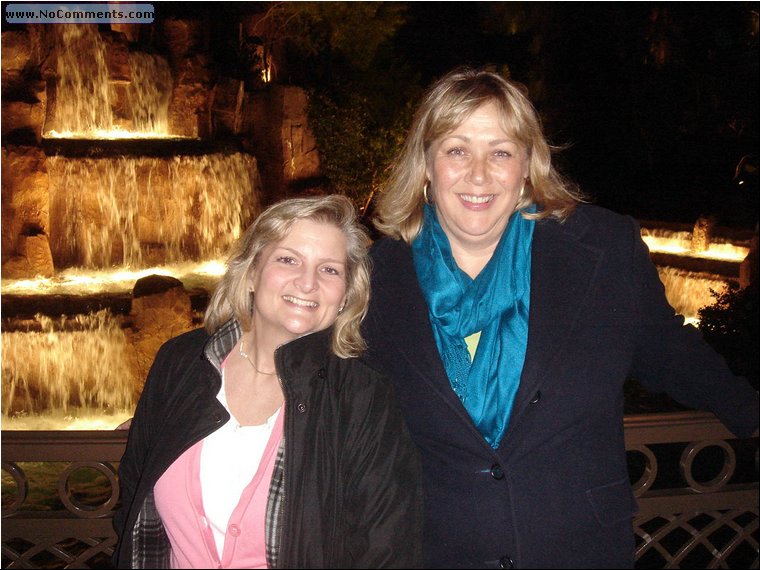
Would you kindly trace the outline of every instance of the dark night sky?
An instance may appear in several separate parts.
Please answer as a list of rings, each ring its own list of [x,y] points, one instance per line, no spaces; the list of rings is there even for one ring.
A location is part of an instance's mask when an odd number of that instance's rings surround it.
[[[757,108],[758,72],[757,3],[520,3],[418,2],[410,4],[410,22],[399,35],[428,80],[459,64],[508,66],[513,78],[526,84],[545,122],[546,131],[553,143],[568,146],[557,159],[563,171],[580,184],[596,203],[640,217],[690,222],[703,213],[715,215],[726,224],[754,225],[757,220],[757,175],[752,190],[738,189],[732,180],[735,167],[742,156],[753,152],[757,162]],[[504,22],[513,24],[514,33],[504,35]]]
[[[754,226],[757,221],[757,171],[740,190],[732,179],[737,162],[748,153],[757,165],[758,32],[757,27],[758,2],[593,2],[408,2],[404,25],[397,31],[390,48],[397,64],[413,69],[423,87],[455,66],[492,64],[526,86],[543,119],[550,142],[565,149],[557,156],[557,165],[598,204],[642,218],[692,222],[701,214],[711,214],[727,225]],[[215,3],[156,3],[160,15],[176,12],[177,18],[206,13],[211,26],[242,11],[259,10],[262,3],[219,2]],[[381,65],[376,73],[387,73]]]

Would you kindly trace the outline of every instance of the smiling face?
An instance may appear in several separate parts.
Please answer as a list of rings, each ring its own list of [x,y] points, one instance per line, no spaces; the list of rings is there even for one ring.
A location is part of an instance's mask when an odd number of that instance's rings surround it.
[[[325,329],[333,324],[345,301],[347,285],[346,277],[347,265],[346,239],[340,229],[333,225],[304,219],[296,221],[286,237],[264,249],[249,278],[249,283],[254,293],[253,325],[259,339],[265,339],[275,347],[307,334]]]
[[[435,205],[438,220],[455,251],[494,249],[506,227],[510,216],[514,211],[528,173],[528,157],[526,151],[502,128],[498,110],[494,103],[486,103],[478,108],[457,128],[432,143],[427,154],[426,169],[430,181],[431,199]]]

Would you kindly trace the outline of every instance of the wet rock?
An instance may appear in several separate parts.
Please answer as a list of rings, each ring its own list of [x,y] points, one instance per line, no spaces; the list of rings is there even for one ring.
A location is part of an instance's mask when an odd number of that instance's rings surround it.
[[[242,126],[242,109],[244,97],[244,85],[242,81],[223,77],[216,84],[212,92],[211,118],[214,135],[239,134]]]
[[[173,277],[152,275],[140,279],[135,283],[130,316],[132,321],[131,333],[138,378],[145,378],[160,346],[171,338],[194,328],[190,296],[180,281]]]
[[[716,226],[717,220],[711,216],[701,216],[695,223],[692,234],[691,250],[695,252],[705,251],[709,248]]]
[[[160,22],[161,32],[172,60],[176,61],[190,54],[202,46],[204,23],[198,20],[165,19]]]
[[[32,276],[52,277],[55,272],[51,251],[47,235],[33,235],[31,236],[21,236],[19,246],[19,250],[22,256],[26,258],[29,264]]]
[[[40,234],[48,234],[49,220],[49,207],[48,174],[43,151],[36,146],[8,146],[2,147],[2,254],[4,260],[15,254],[19,254],[19,239],[21,235]],[[30,233],[29,228],[35,228]]]
[[[173,277],[161,275],[150,275],[137,280],[133,288],[132,294],[134,299],[154,295],[160,295],[174,288],[183,287],[182,281]]]
[[[2,77],[2,83],[11,82],[20,77],[21,73],[30,61],[32,56],[32,42],[27,30],[10,30],[2,32],[2,57],[1,61]]]
[[[10,101],[4,98],[2,102],[2,137],[7,141],[7,137],[24,130],[29,131],[31,139],[38,143],[42,140],[42,132],[45,116],[45,105],[39,101],[32,103],[24,101]]]
[[[129,50],[126,35],[116,32],[108,34],[103,34],[103,38],[106,50],[106,62],[110,81],[117,82],[129,82],[132,78],[129,59]]]
[[[139,39],[141,30],[145,27],[145,24],[127,23],[116,23],[112,22],[110,25],[112,31],[123,34],[128,42],[137,42]]]
[[[316,140],[308,124],[308,98],[303,89],[291,86],[272,86],[269,90],[254,93],[251,104],[245,111],[252,115],[244,121],[253,123],[253,145],[261,166],[262,180],[269,200],[280,196],[289,189],[298,188],[303,181],[313,180],[321,175],[320,161]]]
[[[19,255],[15,255],[2,265],[3,279],[29,279],[37,277],[52,277],[55,273],[53,260],[47,236],[43,235],[35,235],[31,236],[19,236]]]
[[[208,57],[201,54],[197,54],[184,58],[178,62],[175,62],[174,69],[174,75],[176,79],[175,83],[184,85],[195,84],[209,85],[211,79],[208,67]]]
[[[189,137],[207,137],[210,132],[210,125],[208,109],[208,91],[204,85],[199,83],[174,85],[169,110],[169,130],[172,134]]]

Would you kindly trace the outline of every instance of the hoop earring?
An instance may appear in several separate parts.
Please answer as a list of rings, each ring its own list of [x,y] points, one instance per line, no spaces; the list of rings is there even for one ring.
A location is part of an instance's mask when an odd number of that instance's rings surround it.
[[[423,193],[425,201],[425,203],[430,204],[434,203],[429,199],[428,193],[428,190],[430,186],[430,182],[431,181],[427,180],[424,185],[423,188]]]

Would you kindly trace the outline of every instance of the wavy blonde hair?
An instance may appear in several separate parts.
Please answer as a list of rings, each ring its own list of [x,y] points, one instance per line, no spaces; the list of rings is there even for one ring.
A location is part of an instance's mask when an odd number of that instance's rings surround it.
[[[367,347],[361,335],[360,326],[366,314],[370,295],[368,247],[369,240],[365,228],[359,224],[353,203],[346,196],[332,195],[331,196],[287,199],[272,205],[260,214],[232,249],[227,264],[227,269],[211,298],[205,313],[204,324],[207,331],[212,334],[232,317],[237,319],[244,331],[250,330],[252,325],[251,302],[248,286],[248,278],[265,248],[284,239],[297,220],[309,220],[317,223],[333,225],[344,234],[347,245],[346,283],[346,301],[334,324],[331,350],[342,359],[359,356]]]
[[[376,228],[385,235],[411,243],[417,237],[422,225],[426,183],[426,156],[433,142],[456,129],[477,109],[486,103],[494,103],[499,111],[503,130],[526,150],[529,160],[529,180],[516,206],[519,211],[535,203],[539,206],[538,211],[532,214],[523,211],[523,217],[534,219],[553,217],[561,221],[568,217],[583,196],[575,186],[561,176],[551,164],[552,149],[545,138],[539,116],[520,86],[491,71],[468,68],[459,68],[444,76],[431,86],[416,113],[405,143],[380,190],[373,222]]]

